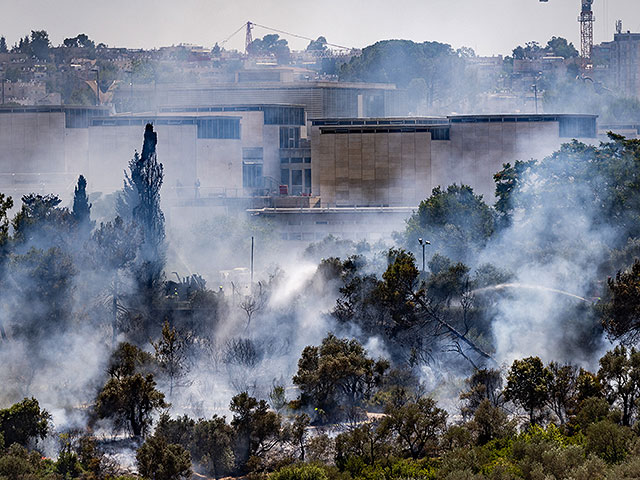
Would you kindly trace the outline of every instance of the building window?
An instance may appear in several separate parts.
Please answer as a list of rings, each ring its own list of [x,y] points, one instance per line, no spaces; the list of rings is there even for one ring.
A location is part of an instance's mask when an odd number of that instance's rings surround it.
[[[303,182],[302,175],[302,170],[291,170],[291,191],[292,195],[301,195],[302,193]]]
[[[560,117],[559,122],[559,136],[563,138],[595,138],[596,134],[596,121],[595,117]]]
[[[264,123],[267,125],[304,125],[304,109],[299,107],[264,107]]]
[[[311,169],[305,169],[304,171],[304,175],[305,179],[303,193],[307,194],[311,194]]]
[[[252,163],[243,161],[243,187],[248,188],[263,188],[263,163]]]
[[[311,194],[311,170],[308,166],[300,165],[292,165],[290,166],[287,165],[283,166],[289,168],[281,168],[281,185],[287,185],[287,193],[291,195],[307,195]]]
[[[280,127],[280,148],[299,148],[300,140],[300,127]]]
[[[91,120],[94,117],[106,116],[107,112],[104,110],[80,108],[81,109],[65,109],[65,128],[88,128]]]
[[[214,119],[197,119],[197,137],[201,139],[240,139],[240,120],[235,118],[216,118]]]
[[[262,188],[264,183],[263,172],[263,147],[254,147],[252,148],[243,148],[243,186],[247,188]]]
[[[256,161],[263,162],[263,147],[252,147],[250,148],[243,148],[243,160],[250,161]]]
[[[435,128],[431,129],[431,139],[435,141],[443,141],[450,140],[450,130],[447,126],[447,128]]]

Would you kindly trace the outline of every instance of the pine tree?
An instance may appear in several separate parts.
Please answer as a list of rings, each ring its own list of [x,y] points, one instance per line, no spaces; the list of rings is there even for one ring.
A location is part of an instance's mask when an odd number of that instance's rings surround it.
[[[0,53],[7,53],[8,51],[6,40],[7,39],[3,36],[0,36]]]

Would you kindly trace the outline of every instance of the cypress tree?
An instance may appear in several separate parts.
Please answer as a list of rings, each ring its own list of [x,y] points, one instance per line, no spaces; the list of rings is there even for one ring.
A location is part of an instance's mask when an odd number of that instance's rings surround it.
[[[78,179],[77,184],[74,190],[74,194],[72,214],[78,225],[83,226],[91,225],[90,215],[91,205],[88,200],[86,192],[87,181],[83,175],[80,175]]]

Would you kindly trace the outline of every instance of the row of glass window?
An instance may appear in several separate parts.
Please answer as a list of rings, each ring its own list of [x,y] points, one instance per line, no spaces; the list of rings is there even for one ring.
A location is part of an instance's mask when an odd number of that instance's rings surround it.
[[[197,119],[197,137],[203,139],[240,139],[240,119],[232,118],[227,119],[223,118],[218,118],[214,119]]]

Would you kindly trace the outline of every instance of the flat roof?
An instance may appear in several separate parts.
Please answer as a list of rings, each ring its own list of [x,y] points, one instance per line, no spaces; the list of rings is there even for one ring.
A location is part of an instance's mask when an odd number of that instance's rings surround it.
[[[0,113],[62,113],[66,111],[81,110],[89,110],[109,112],[111,111],[111,107],[101,106],[91,106],[69,105],[22,105],[20,106],[0,106]]]
[[[135,126],[144,125],[147,123],[152,123],[155,125],[197,125],[197,121],[218,119],[225,120],[235,120],[240,121],[242,117],[236,116],[192,115],[193,116],[184,115],[178,116],[160,115],[119,115],[115,116],[93,117],[90,121],[90,126],[94,127],[101,126]]]
[[[368,117],[364,118],[332,118],[312,119],[311,121],[313,126],[367,126],[390,125],[448,125],[449,121],[447,117],[389,117],[383,118]]]
[[[185,84],[177,83],[158,83],[157,88],[162,89],[196,90],[209,89],[213,90],[236,89],[240,90],[245,89],[293,89],[316,88],[360,89],[397,90],[396,84],[357,82],[334,82],[323,80],[318,81],[310,80],[309,81],[275,82],[248,82],[200,83]],[[149,89],[154,88],[150,84]]]
[[[347,207],[268,207],[257,209],[247,209],[247,212],[258,215],[269,214],[343,214],[360,213],[364,214],[369,213],[385,213],[389,214],[396,213],[401,214],[412,213],[419,207],[417,206],[396,206],[392,207],[388,206]]]
[[[588,118],[597,119],[598,115],[592,114],[490,114],[486,115],[452,115],[447,117],[451,123],[475,123],[509,121],[536,122],[550,122],[557,121],[562,118]]]
[[[266,108],[282,107],[291,108],[300,108],[305,109],[304,105],[294,104],[282,104],[277,103],[273,104],[240,104],[218,105],[198,106],[200,105],[184,106],[169,106],[159,107],[160,113],[177,113],[200,112],[209,112],[258,111],[262,111]]]
[[[447,125],[451,123],[475,123],[508,121],[534,122],[557,121],[561,118],[591,118],[595,119],[599,115],[589,114],[489,114],[487,115],[452,115],[444,117],[391,117],[369,118],[328,118],[312,119],[311,121],[313,126],[358,126],[397,125],[401,126],[418,125],[427,125],[432,126],[443,125]]]

